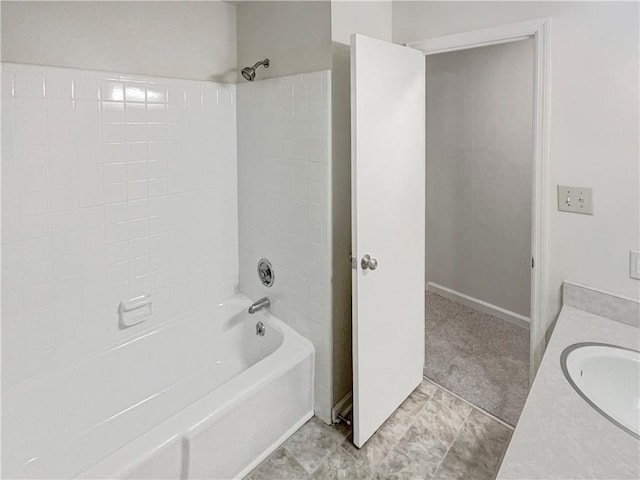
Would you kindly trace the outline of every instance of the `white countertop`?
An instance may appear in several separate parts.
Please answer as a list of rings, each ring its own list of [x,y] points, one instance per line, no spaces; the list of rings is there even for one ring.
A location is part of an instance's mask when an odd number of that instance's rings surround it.
[[[565,305],[561,312],[497,477],[498,480],[557,479],[640,479],[640,441],[613,424],[589,405],[574,390],[564,376],[560,363],[561,352],[569,345],[580,342],[602,342],[640,350],[640,329],[618,322]]]

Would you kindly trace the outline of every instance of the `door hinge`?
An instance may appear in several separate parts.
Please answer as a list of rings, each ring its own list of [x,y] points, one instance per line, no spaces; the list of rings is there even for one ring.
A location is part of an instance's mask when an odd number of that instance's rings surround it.
[[[535,265],[534,258],[533,256],[531,259],[531,268],[534,268]]]
[[[355,258],[353,257],[352,252],[349,252],[348,257],[349,262],[350,262],[352,270],[353,269],[357,269],[357,263]]]

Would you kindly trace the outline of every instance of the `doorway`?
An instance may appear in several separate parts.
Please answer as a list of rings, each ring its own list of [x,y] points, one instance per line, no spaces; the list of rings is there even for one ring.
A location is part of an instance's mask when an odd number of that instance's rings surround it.
[[[415,42],[408,45],[421,50],[427,57],[427,155],[426,273],[427,295],[425,374],[468,400],[511,424],[516,422],[528,391],[529,379],[533,377],[542,343],[538,326],[542,313],[541,295],[546,254],[546,203],[544,194],[547,172],[546,152],[547,124],[547,21],[543,19]]]
[[[520,41],[426,56],[426,299],[425,376],[506,422],[515,426],[527,396],[529,381],[529,322],[531,283],[531,207],[533,120],[533,39],[524,39]]]
[[[424,354],[425,223],[425,177],[423,169],[420,184],[396,175],[385,175],[383,182],[372,184],[385,186],[385,194],[360,198],[360,189],[372,183],[360,181],[373,169],[420,165],[425,168],[424,140],[426,131],[424,120],[425,86],[425,57],[415,58],[411,51],[429,55],[494,45],[532,38],[534,54],[532,125],[531,217],[530,316],[530,379],[534,373],[544,348],[543,320],[545,316],[542,293],[545,289],[546,255],[548,162],[548,21],[542,19],[406,44],[409,48],[369,39],[365,49],[356,49],[359,35],[352,36],[351,92],[352,120],[352,253],[352,285],[353,365],[354,371],[353,394],[354,443],[360,447],[387,418],[406,398],[411,389],[419,384],[421,375],[398,388],[397,380],[412,375],[415,367],[423,374]],[[363,225],[381,225],[379,212],[388,213],[410,197],[411,210],[403,209],[391,219],[403,218],[407,221],[401,226],[379,230],[377,235],[363,236]],[[377,307],[402,306],[403,311],[416,300],[412,294],[405,297],[407,301],[395,302],[390,293],[407,293],[406,286],[419,288],[422,306],[402,315]],[[372,295],[365,287],[370,284],[379,284],[397,272],[402,272],[401,281],[390,284],[384,295]],[[387,75],[381,77],[375,68],[379,66],[382,51],[390,57],[385,62]],[[421,242],[419,248],[397,243],[401,239]],[[377,244],[378,239],[396,239],[388,248]],[[406,329],[410,329],[409,342],[398,341],[398,333],[406,334]],[[407,211],[418,213],[422,205],[422,215],[408,222]],[[388,399],[384,406],[378,401],[366,406],[362,400]],[[409,72],[388,65],[399,60]],[[409,324],[400,328],[397,318],[410,318]],[[378,125],[392,125],[392,131],[374,129]],[[402,261],[394,256],[398,251],[409,256]],[[393,91],[397,93],[393,101],[386,101]],[[376,259],[374,272],[368,257]],[[381,395],[373,395],[370,387],[374,387]],[[397,120],[413,119],[408,125]],[[361,304],[367,308],[367,315],[359,308]],[[372,200],[385,198],[381,205]],[[404,359],[411,368],[399,364]],[[399,345],[399,354],[391,346]],[[421,86],[422,96],[417,91],[416,86]],[[363,429],[363,419],[370,419]],[[380,92],[372,92],[371,88],[380,88]],[[384,113],[380,106],[392,110]],[[399,238],[397,232],[407,233]],[[379,83],[382,77],[388,83]]]

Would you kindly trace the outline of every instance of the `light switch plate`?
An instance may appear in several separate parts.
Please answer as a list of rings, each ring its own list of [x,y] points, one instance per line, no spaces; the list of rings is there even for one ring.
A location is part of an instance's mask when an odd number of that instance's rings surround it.
[[[640,280],[640,251],[636,251],[630,250],[630,276],[631,278]]]
[[[593,215],[593,198],[592,189],[587,187],[563,186],[558,185],[558,210],[567,212]]]

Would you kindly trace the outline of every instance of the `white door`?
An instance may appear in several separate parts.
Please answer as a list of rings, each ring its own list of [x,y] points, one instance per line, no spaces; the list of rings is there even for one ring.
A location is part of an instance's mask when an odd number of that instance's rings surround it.
[[[361,447],[422,380],[424,359],[425,171],[425,60],[422,53],[414,49],[354,34],[351,41],[352,177],[352,252],[356,264],[353,273],[353,439],[356,446]]]

